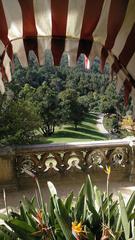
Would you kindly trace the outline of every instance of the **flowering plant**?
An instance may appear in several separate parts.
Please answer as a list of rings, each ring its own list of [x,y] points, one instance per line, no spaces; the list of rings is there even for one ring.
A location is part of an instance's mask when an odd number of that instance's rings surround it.
[[[134,237],[133,225],[135,218],[134,210],[135,204],[135,193],[134,191],[126,205],[126,207],[122,196],[119,192],[119,201],[113,200],[113,194],[109,194],[109,181],[111,172],[111,168],[109,166],[105,168],[105,172],[107,175],[107,192],[103,192],[93,185],[89,175],[87,178],[79,193],[75,201],[71,192],[64,201],[61,197],[60,199],[52,182],[48,182],[48,186],[50,193],[50,205],[48,210],[44,201],[38,180],[34,174],[27,171],[28,174],[36,181],[38,193],[35,197],[30,200],[26,198],[20,203],[20,208],[18,212],[14,211],[7,211],[7,215],[0,214],[0,217],[5,221],[6,225],[0,225],[0,239],[3,240],[87,240],[124,240],[135,239]]]

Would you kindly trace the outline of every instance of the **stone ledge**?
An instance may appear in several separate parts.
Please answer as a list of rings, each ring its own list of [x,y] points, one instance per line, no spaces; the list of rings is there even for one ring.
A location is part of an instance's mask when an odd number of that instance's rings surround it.
[[[9,192],[17,191],[18,189],[18,184],[15,182],[11,183],[7,183],[3,184],[0,185],[0,193],[4,192],[3,191],[3,189],[4,189]]]

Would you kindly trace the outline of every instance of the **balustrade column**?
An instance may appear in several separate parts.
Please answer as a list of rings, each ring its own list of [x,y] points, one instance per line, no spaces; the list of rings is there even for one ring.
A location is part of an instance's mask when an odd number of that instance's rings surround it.
[[[16,189],[17,187],[16,177],[15,166],[15,154],[14,150],[10,147],[5,147],[0,149],[0,190],[2,190],[4,188],[10,190]]]

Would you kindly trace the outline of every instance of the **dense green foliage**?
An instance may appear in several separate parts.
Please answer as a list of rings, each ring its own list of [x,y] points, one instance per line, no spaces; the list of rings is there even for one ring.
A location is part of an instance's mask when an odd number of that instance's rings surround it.
[[[18,212],[12,210],[8,215],[0,214],[0,218],[4,220],[7,225],[0,225],[0,240],[42,240],[46,239],[51,240],[86,240],[84,239],[93,240],[130,240],[134,240],[134,228],[133,223],[135,219],[134,206],[135,208],[135,192],[133,192],[126,205],[120,192],[118,201],[113,200],[113,195],[100,191],[97,187],[93,185],[89,176],[87,178],[85,183],[82,187],[76,200],[71,192],[64,200],[58,197],[57,192],[54,186],[51,182],[48,182],[48,186],[51,194],[49,209],[43,199],[41,190],[37,178],[32,173],[28,173],[33,176],[37,184],[39,194],[38,207],[36,207],[35,200],[37,199],[28,200],[26,197],[20,204],[20,208]],[[10,229],[6,227],[10,227]]]
[[[84,60],[83,56],[80,56],[77,66],[73,68],[68,67],[67,62],[67,55],[63,56],[60,67],[53,66],[51,53],[47,51],[44,66],[39,66],[33,54],[30,54],[29,61],[29,67],[26,69],[22,68],[18,60],[15,57],[15,67],[13,77],[13,81],[7,85],[7,90],[5,95],[0,97],[1,112],[0,117],[0,139],[1,143],[29,143],[34,141],[39,131],[45,136],[49,136],[54,133],[56,126],[69,123],[73,125],[77,131],[78,126],[85,118],[89,111],[97,111],[107,113],[112,112],[116,113],[119,105],[119,111],[123,113],[123,102],[122,98],[117,96],[115,89],[114,82],[109,82],[109,68],[106,64],[104,75],[99,72],[99,60],[96,59],[93,66],[90,70],[84,69]]]
[[[18,99],[16,102],[13,98],[12,100],[6,101],[5,100],[0,109],[0,140],[1,144],[12,143],[29,143],[33,141],[35,136],[35,129],[39,128],[42,124],[41,117],[37,114],[37,110],[36,107],[30,102],[22,99]]]

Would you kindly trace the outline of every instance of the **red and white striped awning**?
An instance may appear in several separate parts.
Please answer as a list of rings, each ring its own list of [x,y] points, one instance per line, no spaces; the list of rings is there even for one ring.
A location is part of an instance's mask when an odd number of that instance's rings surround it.
[[[5,79],[11,80],[10,64],[13,60],[13,54],[17,55],[23,67],[28,65],[28,56],[29,50],[33,50],[36,55],[38,60],[41,65],[44,63],[44,51],[51,48],[54,60],[54,64],[58,65],[64,51],[69,54],[69,63],[71,66],[76,63],[76,61],[80,54],[84,53],[92,62],[95,56],[99,56],[101,60],[101,68],[103,68],[106,61],[110,63],[113,72],[117,72],[117,87],[119,88],[124,84],[127,98],[130,94],[134,97],[135,75],[135,0],[0,0],[0,53],[1,57],[0,70],[0,88],[3,93],[4,91],[4,83]]]

